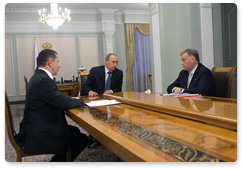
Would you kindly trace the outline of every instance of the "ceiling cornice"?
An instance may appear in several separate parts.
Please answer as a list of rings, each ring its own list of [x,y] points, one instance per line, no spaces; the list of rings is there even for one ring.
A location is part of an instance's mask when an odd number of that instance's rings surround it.
[[[18,21],[13,22],[10,21],[6,22],[5,23],[5,33],[27,33],[25,32],[32,33],[51,33],[55,32],[52,28],[46,24],[45,24],[38,22],[22,21],[16,22]],[[88,22],[81,22],[83,23],[77,22],[67,22],[60,27],[57,32],[84,32],[89,33],[102,32],[102,23]]]
[[[29,8],[6,8],[5,11],[5,13],[39,13],[37,12],[41,9]],[[149,11],[143,10],[121,10],[109,9],[109,11],[113,11],[113,13],[118,15],[125,14],[138,14],[136,15],[143,14],[149,14]],[[71,11],[71,13],[82,14],[101,14],[101,10],[103,12],[105,11],[102,9],[94,10],[78,9],[70,9]],[[47,11],[49,11],[48,9]]]
[[[38,9],[32,8],[5,8],[5,13],[37,13],[38,11]]]
[[[122,13],[127,14],[149,14],[149,11],[145,10],[122,10]]]

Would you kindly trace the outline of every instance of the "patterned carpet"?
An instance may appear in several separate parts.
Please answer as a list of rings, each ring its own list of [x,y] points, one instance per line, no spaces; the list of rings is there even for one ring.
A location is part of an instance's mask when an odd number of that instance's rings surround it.
[[[86,147],[82,153],[76,158],[75,162],[115,162],[119,161],[119,158],[112,152],[106,148],[106,147],[99,143],[95,143],[95,144],[90,147],[91,148]],[[19,126],[18,126],[23,116],[24,105],[12,105],[10,106],[13,116],[14,124],[16,132],[17,131],[19,131]],[[15,151],[10,142],[7,135],[6,128],[5,130],[5,160],[8,162],[15,162],[16,160],[16,155]],[[39,155],[37,156],[26,157],[22,158],[23,162],[46,162],[50,161],[53,155]],[[68,117],[66,117],[68,122],[68,124],[78,127],[83,134],[84,132],[87,136],[89,134],[88,133],[80,127]]]

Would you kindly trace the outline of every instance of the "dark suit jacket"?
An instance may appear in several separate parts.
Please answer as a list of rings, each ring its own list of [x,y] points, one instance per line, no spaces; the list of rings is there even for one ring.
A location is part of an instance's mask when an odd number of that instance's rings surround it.
[[[102,66],[95,67],[91,69],[86,82],[84,85],[83,89],[82,89],[85,95],[88,95],[89,91],[91,91],[91,90],[98,93],[98,94],[102,94],[104,93],[105,85],[105,67],[104,65]],[[123,72],[119,69],[115,69],[112,73],[111,81],[111,85],[110,89],[114,91],[112,92],[121,92],[122,88],[123,78]]]
[[[216,96],[216,90],[212,73],[210,70],[200,63],[199,64],[192,78],[189,88],[187,90],[188,73],[189,75],[188,71],[182,70],[179,75],[179,76],[172,84],[168,86],[167,91],[169,93],[171,93],[173,88],[176,87],[180,87],[186,89],[182,92],[185,93],[196,93],[201,94],[205,96]]]
[[[39,69],[32,77],[29,82],[27,89],[26,96],[26,100],[24,112],[24,117],[20,125],[20,131],[17,137],[17,141],[20,146],[24,146],[24,153],[36,154],[43,153],[48,154],[65,153],[70,146],[70,135],[67,123],[65,117],[64,110],[75,108],[83,105],[83,99],[73,99],[69,96],[64,95],[58,90],[57,86],[51,78],[44,71]]]

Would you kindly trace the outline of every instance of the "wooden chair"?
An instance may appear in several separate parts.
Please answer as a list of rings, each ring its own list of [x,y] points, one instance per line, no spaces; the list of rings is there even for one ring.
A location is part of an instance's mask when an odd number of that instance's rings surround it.
[[[5,118],[7,130],[10,142],[14,148],[16,152],[17,158],[17,162],[22,162],[22,157],[26,157],[31,156],[40,155],[42,154],[26,154],[22,151],[20,146],[17,144],[16,139],[16,133],[14,127],[14,123],[13,118],[10,107],[8,97],[6,91],[5,93]],[[71,162],[71,148],[70,148],[67,153],[66,156],[67,162]]]
[[[232,98],[233,83],[233,79],[236,71],[237,69],[237,67],[215,67],[212,69],[212,73],[213,75],[216,88],[217,96],[219,97]]]
[[[79,96],[83,96],[84,95],[84,91],[83,93],[82,89],[85,83],[90,72],[88,71],[81,71],[83,72],[79,72],[79,77],[78,75],[79,79]]]
[[[78,76],[79,78],[79,95],[77,96],[84,96],[84,91],[83,93],[82,89],[85,83],[90,72],[88,71],[81,71]],[[96,143],[97,143],[97,139],[96,141],[93,136],[89,135],[88,138],[89,139],[88,148],[91,148],[92,145]]]
[[[152,75],[148,75],[151,87],[151,92],[152,90]]]
[[[25,86],[26,90],[28,85],[28,81],[26,77],[27,76],[24,76]]]

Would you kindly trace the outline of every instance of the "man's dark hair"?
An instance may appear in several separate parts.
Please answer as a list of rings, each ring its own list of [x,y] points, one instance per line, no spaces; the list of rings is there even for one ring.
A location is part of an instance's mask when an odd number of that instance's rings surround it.
[[[56,54],[59,54],[55,51],[50,49],[45,49],[43,50],[39,53],[39,54],[37,58],[38,67],[43,66],[45,66],[46,65],[48,60],[51,58],[53,60],[57,59],[56,58]]]
[[[195,49],[187,48],[189,49],[187,49],[182,52],[181,52],[180,56],[185,53],[186,53],[190,56],[194,56],[198,63],[200,62],[198,51]]]
[[[108,55],[104,58],[107,60],[109,60],[110,56],[113,55],[118,56],[114,53],[111,53],[107,54]]]

